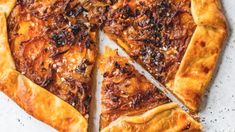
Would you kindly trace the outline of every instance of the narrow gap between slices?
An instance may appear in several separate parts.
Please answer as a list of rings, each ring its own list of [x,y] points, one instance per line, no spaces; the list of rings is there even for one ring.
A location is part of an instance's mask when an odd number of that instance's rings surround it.
[[[92,97],[90,106],[90,110],[88,124],[89,124],[88,131],[89,132],[95,132],[99,130],[99,126],[96,125],[99,124],[99,119],[100,111],[99,107],[101,103],[100,102],[100,90],[101,84],[99,80],[100,79],[103,77],[99,74],[98,68],[95,66],[93,71],[93,75],[91,76],[93,76],[92,87]]]
[[[189,111],[187,107],[183,104],[182,105],[181,101],[176,98],[169,90],[164,87],[161,83],[154,79],[154,77],[149,73],[139,64],[135,62],[130,59],[129,62],[129,63],[135,67],[138,72],[144,76],[154,85],[164,93],[169,99],[178,104],[181,108],[187,112]],[[128,57],[129,58],[128,54],[118,45],[107,37],[105,34],[106,33],[101,32],[100,34],[101,38],[100,43],[100,54],[104,53],[104,47],[107,46],[111,47],[113,49],[118,49],[118,54],[119,52],[120,56]],[[100,92],[101,90],[101,86],[102,76],[100,75],[102,73],[98,73],[99,75],[96,76],[101,76],[100,80],[101,81],[97,80],[99,85],[97,85],[96,91],[97,92]],[[91,125],[96,125],[95,128],[97,128],[92,130],[98,130],[97,125],[99,126],[100,122],[100,120],[95,120],[93,124]],[[101,107],[100,107],[95,111],[99,111],[99,113],[96,113],[96,117],[99,117],[101,109]],[[99,100],[96,104],[100,106],[101,106],[100,95],[99,96]],[[98,88],[100,90],[98,91],[97,90]],[[194,116],[192,115],[192,117],[196,117]],[[94,96],[93,98],[95,98]]]
[[[174,102],[175,102],[182,108],[186,111],[190,111],[189,110],[177,97],[176,98],[174,94],[162,84],[158,81],[144,68],[138,63],[134,61],[131,58],[129,61],[130,65],[131,64],[136,68],[138,72],[139,72],[143,75],[152,83],[156,86],[162,91]],[[130,58],[130,57],[126,51],[115,42],[108,37],[104,32],[101,32],[101,36],[102,35],[104,39],[106,39],[108,43],[104,43],[102,40],[100,43],[100,45],[105,45],[103,46],[101,47],[104,48],[104,46],[108,46],[114,49],[118,49],[118,54],[119,52],[120,56],[122,56]],[[101,53],[105,51],[103,49]]]

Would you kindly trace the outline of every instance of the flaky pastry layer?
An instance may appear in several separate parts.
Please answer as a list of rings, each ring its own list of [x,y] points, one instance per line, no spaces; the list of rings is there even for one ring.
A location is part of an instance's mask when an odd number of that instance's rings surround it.
[[[70,131],[83,132],[87,131],[88,125],[88,121],[75,109],[70,105],[62,100],[31,81],[17,71],[16,71],[14,63],[9,46],[8,42],[7,31],[6,16],[9,13],[7,9],[6,12],[0,12],[0,21],[1,19],[0,28],[0,91],[4,92],[8,96],[12,99],[21,107],[28,113],[40,120],[46,123],[60,131]],[[5,6],[8,7],[10,6]]]
[[[175,132],[190,131],[194,132],[202,130],[202,126],[191,117],[174,103],[169,103],[164,105],[157,107],[142,114],[133,116],[122,116],[120,117],[105,128],[100,131],[103,132],[144,132],[142,131],[150,132],[154,132],[152,131],[159,132]]]
[[[158,43],[147,40],[154,35],[145,36],[143,42],[148,46],[153,43],[154,44],[153,48],[148,48],[147,52],[140,52],[140,56],[145,56],[149,54],[150,57],[146,59],[146,63],[142,63],[139,59],[135,60],[139,63],[153,75],[157,80],[161,82],[174,94],[193,112],[198,112],[199,109],[208,84],[212,78],[225,40],[227,36],[228,32],[225,15],[224,16],[220,2],[220,0],[186,0],[182,2],[190,1],[189,10],[190,14],[192,14],[192,18],[195,25],[196,26],[191,38],[186,45],[186,49],[184,54],[182,54],[182,58],[179,62],[175,62],[171,65],[180,65],[165,71],[169,72],[168,77],[164,77],[165,82],[155,76],[161,73],[162,68],[159,68],[157,72],[152,72],[152,69],[157,69],[157,67],[148,66],[148,63],[152,61],[153,64],[160,65],[169,59],[163,60],[164,56],[157,52],[152,51],[154,48],[159,49]],[[133,14],[132,13],[136,6],[137,1],[129,1],[129,4],[123,3],[123,1],[119,0],[118,3],[113,6],[114,14],[123,21],[116,23],[115,19],[107,24],[112,25],[118,26],[115,28],[104,28],[110,38],[117,42],[134,60],[139,57],[132,54],[136,53],[142,44],[139,44],[140,39],[136,42],[132,42],[136,39],[131,37],[129,34],[125,35],[125,34],[136,30],[138,32],[133,25],[128,25],[128,20],[130,16],[132,22],[132,17],[136,15],[136,13],[138,17],[138,12]],[[150,22],[146,21],[140,21],[139,26],[148,25],[142,30],[147,32],[150,27],[155,25],[147,24],[152,22],[150,18]],[[172,6],[164,3],[166,1],[160,1],[161,8],[166,9],[170,8]],[[183,30],[179,30],[179,32],[174,33],[173,37],[184,33]],[[123,32],[115,32],[117,28],[121,28]],[[175,47],[176,49],[181,48],[182,43]],[[119,9],[116,7],[121,7],[124,9],[119,12]],[[156,31],[158,34],[159,25],[157,25]],[[166,14],[167,18],[173,14]],[[116,35],[114,34],[124,34],[124,36]],[[146,34],[136,35],[138,39],[138,37]],[[178,15],[182,13],[180,10],[177,14]],[[152,0],[148,0],[147,3],[152,2]],[[145,11],[146,15],[150,12]],[[124,13],[124,16],[118,14]],[[168,65],[164,65],[162,66],[169,67]],[[146,5],[150,7],[153,5]],[[165,16],[163,14],[163,21]],[[127,39],[131,41],[126,42]],[[133,49],[134,46],[138,47]],[[176,0],[176,3],[180,2]],[[139,21],[137,16],[137,22]],[[188,25],[194,25],[189,23]],[[158,42],[164,38],[161,38]],[[151,60],[155,58],[157,60]],[[168,28],[170,25],[165,27]],[[170,50],[169,54],[172,53]],[[128,28],[124,30],[127,26]],[[174,51],[172,55],[174,56]],[[141,2],[143,3],[147,1]],[[168,52],[164,53],[168,54]],[[168,0],[171,1],[175,0]],[[135,18],[134,21],[135,24]],[[186,21],[187,24],[187,18]]]

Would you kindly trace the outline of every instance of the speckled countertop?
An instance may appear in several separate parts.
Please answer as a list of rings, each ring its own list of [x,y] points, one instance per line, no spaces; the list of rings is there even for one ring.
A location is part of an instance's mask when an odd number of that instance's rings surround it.
[[[225,11],[226,16],[229,23],[230,29],[230,35],[228,38],[228,42],[227,42],[223,53],[221,58],[221,62],[219,66],[218,71],[208,91],[206,98],[205,106],[200,113],[201,120],[204,125],[206,131],[217,132],[235,132],[235,31],[234,33],[235,27],[235,1],[233,0],[222,0]]]
[[[235,0],[222,0],[226,15],[229,23],[230,29],[230,35],[227,42],[223,52],[217,74],[215,76],[206,96],[205,103],[199,115],[202,122],[204,126],[204,131],[209,132],[235,132],[235,35],[234,31],[235,27]],[[18,106],[6,96],[0,92],[0,131],[3,132],[40,132],[52,132],[56,130],[32,117],[25,112]],[[99,93],[100,89],[97,88],[96,92],[96,96],[93,100],[93,106],[92,106],[94,110],[91,116],[93,120],[89,123],[93,125],[92,131],[98,131],[98,115],[100,110],[98,106],[99,102]],[[101,40],[100,38],[102,48],[106,44],[112,44],[114,49],[118,47],[115,44],[109,40],[107,38],[102,32],[101,34]],[[100,80],[98,80],[97,85],[99,87],[100,85]],[[122,53],[124,54],[121,50],[120,52]]]

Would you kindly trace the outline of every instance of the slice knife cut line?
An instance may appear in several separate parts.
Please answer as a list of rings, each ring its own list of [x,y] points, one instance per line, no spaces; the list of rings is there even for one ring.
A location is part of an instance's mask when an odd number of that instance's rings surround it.
[[[159,82],[139,64],[133,61],[124,50],[113,41],[110,39],[108,37],[104,32],[99,32],[100,39],[99,42],[99,54],[103,54],[104,52],[105,47],[107,46],[113,49],[118,49],[118,53],[122,56],[130,58],[129,63],[131,64],[143,75],[154,85],[158,87],[159,89],[165,93],[167,97],[169,97],[172,101],[176,103],[184,110],[188,112],[190,110],[178,99],[164,86]],[[100,117],[101,109],[102,108],[98,106],[101,106],[101,95],[100,97],[101,89],[101,85],[103,77],[96,67],[94,71],[96,75],[96,80],[95,85],[96,83],[96,88],[93,89],[96,90],[92,93],[96,96],[93,96],[91,103],[91,110],[92,108],[91,114],[89,120],[89,124],[91,127],[90,129],[89,127],[89,132],[98,132],[99,130]]]

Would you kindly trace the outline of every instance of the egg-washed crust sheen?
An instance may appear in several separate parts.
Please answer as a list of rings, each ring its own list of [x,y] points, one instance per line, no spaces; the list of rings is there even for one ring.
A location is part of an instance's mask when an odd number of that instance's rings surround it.
[[[167,85],[179,99],[181,99],[185,104],[187,106],[194,112],[198,111],[201,103],[201,100],[205,93],[207,87],[212,78],[222,49],[223,49],[223,45],[227,37],[228,33],[227,25],[225,16],[223,14],[222,8],[219,0],[192,0],[191,10],[193,15],[194,20],[197,26],[195,31],[184,56],[182,60],[179,68],[176,74],[174,81],[167,84]]]
[[[212,77],[214,71],[224,42],[227,35],[227,27],[225,18],[223,14],[219,0],[147,0],[142,0],[138,1],[132,0],[128,1],[122,0],[117,0],[110,8],[103,29],[109,37],[118,43],[129,55],[146,69],[161,83],[166,86],[193,112],[197,112],[200,106],[202,98],[205,92],[206,88]]]
[[[23,75],[16,71],[13,59],[10,50],[7,39],[7,28],[6,22],[5,13],[0,13],[0,21],[1,19],[0,28],[0,57],[1,55],[0,63],[1,67],[0,68],[0,90],[10,97],[12,99],[29,114],[42,121],[61,131],[74,131],[83,132],[87,131],[88,125],[87,120],[75,109],[70,105],[41,87],[37,85],[31,81]]]
[[[222,8],[219,0],[190,0],[190,13],[188,9],[173,14],[177,16],[181,13],[192,14],[193,19],[193,23],[189,22],[193,28],[188,31],[193,31],[193,34],[187,34],[191,41],[181,50],[185,50],[183,56],[180,55],[181,60],[177,67],[173,65],[172,69],[176,69],[176,71],[170,74],[169,77],[157,77],[164,84],[169,87],[171,91],[189,107],[193,111],[197,111],[200,105],[202,97],[208,84],[211,79],[225,39],[227,35],[227,27],[225,18],[222,12]],[[0,0],[0,65],[0,90],[9,96],[27,112],[43,122],[45,122],[59,130],[64,131],[74,130],[75,131],[87,131],[87,120],[81,115],[84,115],[56,96],[50,93],[43,88],[35,84],[25,77],[20,73],[16,71],[16,67],[14,63],[8,43],[7,32],[7,26],[5,17],[8,17],[16,3],[16,0]],[[99,8],[93,8],[94,13],[97,9],[99,12],[95,15],[98,19],[90,19],[91,24],[92,23],[98,24],[98,26],[105,26],[103,22],[106,21],[106,17],[100,17],[98,13],[105,14],[105,11],[109,10],[108,5],[98,4]],[[150,47],[150,51],[147,54],[143,53],[146,57],[147,62],[152,62],[148,57],[158,60],[166,59],[164,53],[164,57],[160,54],[155,54]],[[127,44],[120,39],[116,38],[108,32],[109,36],[116,41],[126,50],[129,48]],[[170,14],[164,9],[167,4],[163,2],[160,6],[164,13],[161,15],[169,17]],[[125,14],[130,12],[130,7],[129,9],[125,7],[122,12]],[[151,40],[143,40],[144,43],[156,43]],[[71,10],[69,14],[73,16],[77,11]],[[116,1],[111,1],[111,5],[115,5]],[[123,15],[121,19],[125,19],[128,15]],[[122,21],[120,24],[125,26],[126,22]],[[139,25],[143,27],[146,23],[144,22]],[[88,17],[92,18],[94,15],[88,14]],[[132,56],[135,59],[140,60],[136,56]],[[122,0],[122,2],[127,3],[129,1]],[[45,11],[43,7],[39,11]],[[174,36],[181,38],[179,33],[178,35]],[[172,50],[169,54],[175,54]],[[133,3],[128,6],[135,6]],[[106,7],[104,10],[99,7]],[[153,21],[148,21],[147,24],[151,23]],[[43,0],[46,4],[48,0]],[[45,109],[49,111],[47,115]],[[121,27],[115,27],[112,29],[119,28]],[[158,61],[155,65],[159,65]],[[157,70],[161,71],[161,67]],[[155,39],[158,39],[157,34]],[[132,0],[128,3],[134,2]],[[54,44],[59,42],[61,44],[58,40]],[[145,13],[148,14],[149,10]],[[96,36],[95,34],[90,36]]]
[[[91,79],[90,75],[96,58],[96,44],[97,42],[96,29],[89,25],[86,17],[87,11],[82,4],[87,4],[74,1],[52,0],[36,1],[10,1],[6,2],[1,0],[1,35],[1,45],[0,49],[1,61],[1,71],[0,86],[1,90],[21,106],[27,112],[42,121],[61,131],[87,131],[89,107],[91,98],[91,90],[90,86]],[[5,20],[8,15],[8,20],[7,25]],[[47,92],[41,88],[46,89],[52,93]],[[61,100],[63,100],[70,104],[67,104]],[[49,102],[44,104],[42,102]],[[7,36],[9,34],[9,40]],[[10,45],[10,50],[8,45]],[[74,107],[73,109],[70,105]]]
[[[202,126],[191,117],[174,103],[169,103],[154,108],[141,114],[135,115],[129,116],[131,115],[125,115],[120,117],[116,120],[110,123],[111,124],[100,131],[103,132],[153,132],[198,132],[202,130]]]
[[[100,118],[101,130],[119,117],[123,115],[131,115],[145,112],[146,111],[157,106],[171,102],[171,100],[162,92],[155,86],[151,83],[142,75],[129,63],[127,58],[119,56],[116,50],[113,50],[107,47],[106,48],[105,53],[99,57],[98,62],[98,68],[102,71],[103,77],[101,92],[101,104],[102,110]]]
[[[46,89],[70,104],[80,112],[84,117],[88,119],[89,107],[91,99],[91,74],[95,61],[97,51],[96,48],[96,31],[88,21],[88,12],[85,6],[86,3],[80,3],[79,1],[65,0],[45,0],[35,1],[19,0],[14,8],[8,18],[8,25],[9,43],[16,67],[16,70],[24,75],[38,85]]]
[[[4,69],[11,68],[11,69],[15,69],[15,66],[13,58],[12,58],[10,49],[8,43],[7,31],[6,16],[5,12],[0,12],[0,21],[1,19],[0,28],[0,73],[4,72]],[[0,86],[1,88],[1,84]]]

